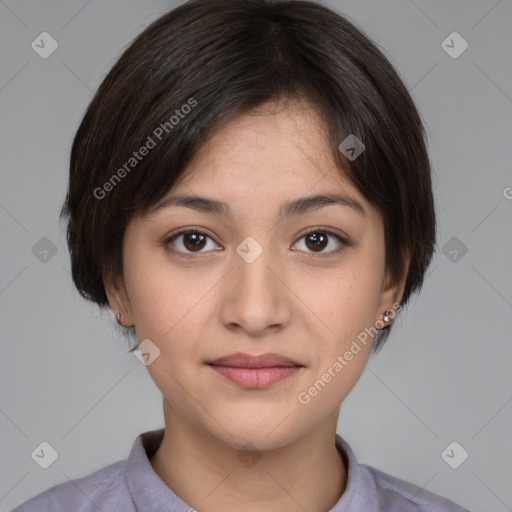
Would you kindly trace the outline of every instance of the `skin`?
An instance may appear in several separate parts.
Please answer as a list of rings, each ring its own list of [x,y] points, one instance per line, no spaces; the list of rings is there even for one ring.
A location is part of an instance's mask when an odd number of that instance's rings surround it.
[[[380,320],[382,313],[401,300],[405,278],[392,284],[385,273],[383,217],[336,170],[320,118],[310,104],[289,103],[276,110],[270,103],[230,121],[199,150],[176,186],[169,192],[206,196],[228,203],[235,212],[234,219],[181,206],[172,206],[132,219],[126,229],[123,244],[124,276],[116,281],[104,280],[112,311],[121,313],[123,325],[135,325],[139,342],[149,338],[161,353],[147,368],[163,396],[166,433],[160,448],[149,461],[159,477],[190,506],[202,511],[280,511],[329,510],[339,500],[346,486],[347,468],[334,443],[340,406],[363,372],[371,350],[371,339],[351,361],[307,404],[299,403],[298,394],[308,390],[350,347],[357,335]],[[305,365],[290,378],[263,389],[243,389],[220,375],[204,363],[236,351],[253,354],[279,353]],[[367,212],[365,216],[345,206],[335,204],[277,221],[277,211],[284,201],[335,191],[344,192],[359,202]],[[340,253],[333,253],[343,243],[328,234],[328,244],[317,249],[304,230],[316,227],[327,229],[351,241]],[[165,239],[180,229],[197,227],[211,237],[197,250],[184,234],[165,246]],[[259,257],[249,264],[235,250],[250,235],[264,250]],[[237,457],[249,442],[256,451],[253,465],[248,466]],[[186,261],[169,252],[170,247],[194,257]]]

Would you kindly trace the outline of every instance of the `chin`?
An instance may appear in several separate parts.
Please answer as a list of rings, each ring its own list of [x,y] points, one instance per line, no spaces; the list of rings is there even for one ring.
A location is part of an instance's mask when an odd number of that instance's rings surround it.
[[[251,445],[256,449],[261,451],[270,450],[281,448],[289,444],[301,435],[299,432],[294,433],[291,429],[289,423],[283,421],[283,416],[277,416],[270,419],[263,419],[259,422],[252,419],[251,415],[246,413],[244,417],[231,422],[225,421],[221,426],[215,423],[215,425],[208,425],[214,429],[208,429],[212,435],[227,445],[237,450],[248,449],[247,445]]]

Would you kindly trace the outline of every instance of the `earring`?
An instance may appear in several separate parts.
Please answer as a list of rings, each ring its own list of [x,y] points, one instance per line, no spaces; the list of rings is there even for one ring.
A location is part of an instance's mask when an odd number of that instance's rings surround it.
[[[386,310],[384,314],[382,316],[382,320],[385,322],[389,322],[391,319],[388,313],[390,313],[390,310]]]
[[[121,313],[119,313],[115,315],[115,318],[118,324],[124,327],[134,327],[134,324],[130,325],[132,326],[127,326],[122,323],[121,320]]]

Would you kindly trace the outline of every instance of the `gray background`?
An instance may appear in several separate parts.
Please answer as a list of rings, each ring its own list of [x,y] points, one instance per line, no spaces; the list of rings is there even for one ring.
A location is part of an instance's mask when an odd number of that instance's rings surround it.
[[[439,221],[439,247],[421,294],[413,299],[381,354],[371,360],[358,384],[342,406],[338,432],[350,442],[360,462],[368,464],[446,496],[473,511],[512,511],[512,393],[510,325],[512,314],[512,237],[512,121],[512,2],[508,0],[443,0],[339,1],[325,2],[362,28],[390,58],[409,88],[427,125]],[[69,257],[58,215],[66,190],[70,142],[94,91],[126,45],[152,21],[178,3],[162,1],[9,1],[0,3],[0,50],[1,164],[0,219],[1,227],[0,308],[2,320],[0,411],[0,509],[6,511],[54,484],[85,475],[127,456],[138,433],[163,426],[161,395],[136,356],[123,353],[127,342],[116,334],[110,315],[85,302],[73,288],[69,271]],[[29,455],[44,440],[56,448],[60,457],[46,470],[40,468]],[[48,59],[42,59],[30,46],[42,31],[50,32],[60,46]],[[470,454],[458,470],[449,467],[440,454],[454,440]],[[470,45],[457,59],[449,56],[440,44],[456,30]],[[42,262],[35,246],[44,236],[52,241],[58,251]]]

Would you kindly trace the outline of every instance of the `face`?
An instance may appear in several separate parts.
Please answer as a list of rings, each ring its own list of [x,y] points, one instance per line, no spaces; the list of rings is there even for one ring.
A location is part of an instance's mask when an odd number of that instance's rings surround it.
[[[211,138],[196,155],[179,182],[165,197],[198,196],[225,203],[226,212],[205,203],[168,204],[149,214],[133,219],[126,228],[123,247],[124,287],[105,283],[112,310],[121,312],[124,325],[135,325],[138,340],[158,349],[160,354],[146,367],[172,411],[190,424],[236,448],[250,441],[261,448],[278,448],[315,430],[330,418],[337,418],[340,405],[360,377],[371,351],[371,335],[363,344],[361,333],[376,325],[382,313],[400,301],[404,283],[389,284],[385,275],[384,231],[381,217],[337,171],[320,121],[314,109],[304,104],[271,110],[269,104],[231,121]],[[255,355],[273,353],[290,359],[298,365],[289,369],[245,370],[211,366],[208,362],[236,353]],[[293,209],[285,206],[302,198],[334,194],[346,196],[346,204],[333,202],[299,203]],[[285,377],[278,381],[266,380],[278,375]]]

